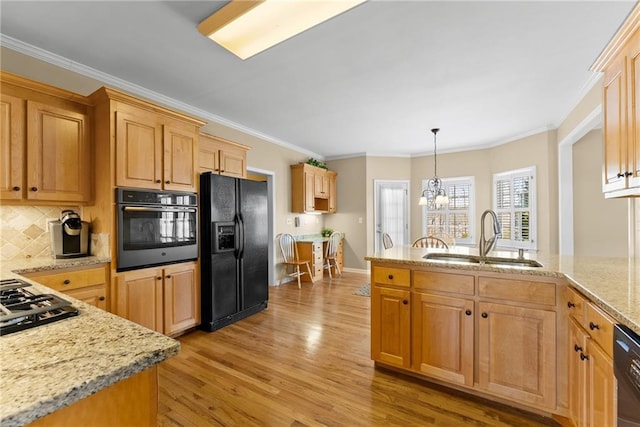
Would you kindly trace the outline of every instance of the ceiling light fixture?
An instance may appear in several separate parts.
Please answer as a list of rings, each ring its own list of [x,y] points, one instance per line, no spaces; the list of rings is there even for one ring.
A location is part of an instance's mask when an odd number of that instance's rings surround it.
[[[233,0],[198,24],[198,31],[244,60],[335,16],[348,10],[364,2],[365,0]]]
[[[446,205],[449,203],[449,199],[445,191],[441,180],[437,175],[437,159],[436,138],[439,128],[434,128],[430,130],[434,135],[434,177],[430,179],[427,184],[427,188],[423,191],[419,201],[419,205],[428,205],[432,208],[435,203],[435,207],[442,205]]]

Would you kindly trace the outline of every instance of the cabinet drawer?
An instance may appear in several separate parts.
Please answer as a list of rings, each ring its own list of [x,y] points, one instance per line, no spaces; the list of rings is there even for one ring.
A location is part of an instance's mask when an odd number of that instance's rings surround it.
[[[569,316],[577,321],[581,325],[585,325],[585,306],[587,302],[585,297],[584,297],[579,293],[571,288],[567,288],[565,296],[566,301],[566,305],[568,312]]]
[[[556,305],[556,284],[554,283],[520,280],[489,277],[479,277],[479,296],[521,302],[548,305]]]
[[[410,287],[411,270],[407,269],[398,268],[382,267],[374,267],[373,278],[374,283],[392,285],[406,287]]]
[[[64,292],[68,290],[81,288],[106,283],[106,274],[104,266],[99,268],[95,268],[69,271],[53,274],[40,274],[24,275],[38,282],[55,290]]]
[[[586,303],[586,317],[584,326],[594,341],[611,357],[613,357],[613,337],[614,321],[607,315],[591,303]]]
[[[428,290],[467,295],[474,295],[474,276],[468,275],[446,273],[425,271],[414,271],[413,280],[413,287],[422,290]]]

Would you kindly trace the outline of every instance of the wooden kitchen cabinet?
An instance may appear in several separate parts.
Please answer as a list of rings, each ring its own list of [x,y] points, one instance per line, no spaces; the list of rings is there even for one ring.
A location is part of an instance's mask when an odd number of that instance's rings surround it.
[[[372,265],[371,302],[372,306],[371,315],[371,349],[372,359],[393,366],[409,369],[411,365],[411,313],[410,270],[398,268],[378,267]]]
[[[90,129],[89,107],[87,103],[80,102],[80,96],[2,72],[0,78],[2,82],[1,121],[3,130],[1,138],[2,156],[1,161],[3,170],[7,171],[0,180],[1,188],[0,196],[2,200],[11,201],[78,203],[85,203],[91,201],[92,193]]]
[[[195,326],[200,323],[200,305],[199,284],[197,276],[197,267],[195,262],[189,262],[163,267],[128,271],[117,275],[116,280],[116,305],[115,314],[128,319],[148,328],[168,335],[172,335]]]
[[[62,269],[31,273],[25,273],[24,276],[53,289],[64,293],[72,297],[105,310],[109,309],[108,287],[107,287],[109,272],[108,264],[103,264],[105,265]]]
[[[604,72],[603,91],[604,120],[603,124],[604,146],[603,188],[606,197],[640,196],[640,108],[636,108],[640,100],[640,8],[636,8],[596,61],[591,69]]]
[[[315,282],[322,279],[323,275],[323,245],[322,241],[300,241],[296,243],[298,251],[298,256],[300,260],[309,262],[310,270],[311,268],[312,278],[307,275],[300,276],[302,281],[310,281]]]
[[[292,212],[303,213],[335,213],[337,210],[337,186],[336,182],[337,178],[337,173],[305,163],[290,165],[291,171],[292,195],[291,208]]]
[[[613,330],[615,322],[574,289],[567,289],[566,296],[568,303],[570,322],[569,346],[568,350],[569,358],[569,386],[570,418],[577,427],[615,427],[616,423],[615,407],[616,403],[616,382],[613,367]],[[575,301],[581,301],[584,308],[580,311],[576,311],[577,304],[573,305]]]
[[[165,190],[195,192],[197,142],[196,127],[170,120],[154,113],[128,106],[122,106],[115,112],[116,122],[116,186]]]
[[[199,140],[200,147],[199,162],[199,169],[200,173],[210,172],[217,174],[241,178],[247,178],[247,153],[250,147],[211,135],[200,133]]]

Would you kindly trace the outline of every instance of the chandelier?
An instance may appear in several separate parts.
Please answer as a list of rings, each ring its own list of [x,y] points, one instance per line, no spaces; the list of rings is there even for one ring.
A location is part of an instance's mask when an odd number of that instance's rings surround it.
[[[434,177],[427,182],[427,188],[422,193],[419,201],[419,205],[429,205],[430,208],[436,207],[436,208],[442,205],[446,205],[449,203],[449,199],[444,189],[442,181],[437,175],[437,161],[436,138],[439,128],[434,128],[430,130],[434,135]]]

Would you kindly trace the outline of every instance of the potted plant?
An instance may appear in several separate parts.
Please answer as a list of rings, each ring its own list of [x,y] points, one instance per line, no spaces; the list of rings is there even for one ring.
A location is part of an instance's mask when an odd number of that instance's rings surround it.
[[[333,230],[331,228],[325,227],[321,230],[321,235],[324,237],[329,237],[333,232]]]

